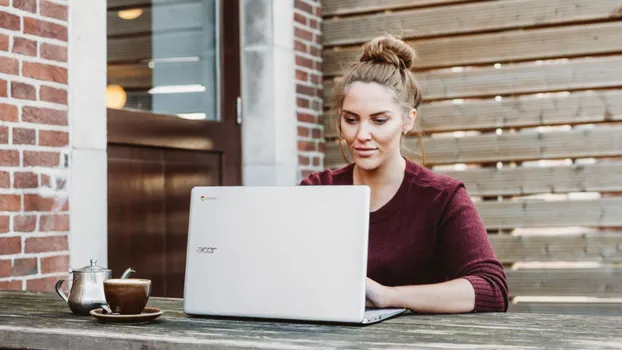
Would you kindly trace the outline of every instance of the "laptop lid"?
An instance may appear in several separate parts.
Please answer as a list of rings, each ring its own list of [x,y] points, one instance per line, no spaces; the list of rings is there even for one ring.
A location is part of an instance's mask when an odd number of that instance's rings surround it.
[[[365,186],[316,186],[260,187],[239,186],[235,187],[195,187],[191,193],[191,198],[184,294],[184,312],[193,315],[233,316],[339,322],[360,322],[364,319],[368,239],[370,189]]]

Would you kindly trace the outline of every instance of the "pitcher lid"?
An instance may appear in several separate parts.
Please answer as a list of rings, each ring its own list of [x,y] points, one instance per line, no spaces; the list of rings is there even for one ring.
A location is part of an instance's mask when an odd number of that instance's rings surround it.
[[[110,270],[103,267],[97,265],[97,260],[91,258],[90,262],[90,266],[85,266],[79,269],[73,270],[73,272],[99,272],[110,271]]]

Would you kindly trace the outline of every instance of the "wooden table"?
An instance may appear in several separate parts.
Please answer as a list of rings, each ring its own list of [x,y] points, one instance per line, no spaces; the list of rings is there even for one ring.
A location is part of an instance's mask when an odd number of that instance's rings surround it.
[[[73,315],[57,295],[50,293],[5,292],[0,292],[0,348],[57,349],[149,349],[260,348],[264,349],[319,348],[323,349],[338,348],[387,348],[398,349],[429,348],[446,349],[450,348],[531,349],[591,349],[622,348],[622,316],[618,317],[518,314],[419,315],[407,314],[369,326],[352,326],[302,323],[199,318],[187,317],[182,310],[182,300],[174,299],[151,298],[148,304],[166,310],[160,318],[147,325],[118,325],[100,323],[94,317]]]

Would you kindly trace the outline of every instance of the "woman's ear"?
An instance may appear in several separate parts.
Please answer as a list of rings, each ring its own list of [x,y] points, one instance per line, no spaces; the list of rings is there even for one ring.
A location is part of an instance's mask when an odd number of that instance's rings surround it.
[[[403,129],[404,134],[406,134],[410,132],[414,128],[414,124],[417,117],[417,110],[414,108],[409,111],[406,120],[404,124],[404,131]]]

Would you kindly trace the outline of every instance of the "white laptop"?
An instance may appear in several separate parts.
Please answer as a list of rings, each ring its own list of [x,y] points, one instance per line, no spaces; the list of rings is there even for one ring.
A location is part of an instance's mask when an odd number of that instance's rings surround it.
[[[367,266],[370,191],[367,186],[314,186],[260,187],[241,186],[237,187],[194,187],[191,196],[184,292],[184,313],[193,316],[216,316],[365,324],[374,323],[404,313],[405,309],[365,309],[365,290]]]

